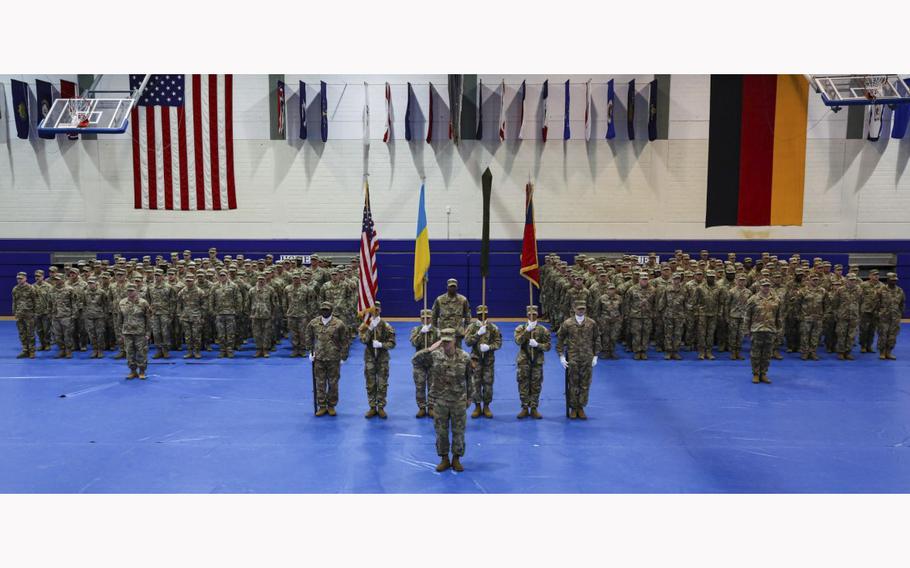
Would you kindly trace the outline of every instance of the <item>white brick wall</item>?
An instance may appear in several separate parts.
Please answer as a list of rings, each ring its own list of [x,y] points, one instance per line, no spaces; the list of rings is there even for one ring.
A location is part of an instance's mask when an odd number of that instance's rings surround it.
[[[501,145],[496,137],[500,76],[483,75],[484,141],[464,141],[458,149],[445,139],[448,119],[446,76],[325,76],[289,75],[289,140],[268,141],[268,87],[266,75],[235,76],[235,165],[238,193],[238,211],[193,213],[133,210],[130,135],[102,137],[100,141],[18,140],[10,114],[9,75],[0,75],[6,94],[0,125],[0,238],[355,238],[359,231],[363,164],[362,129],[363,80],[370,82],[371,134],[369,165],[374,213],[382,238],[413,238],[420,177],[426,176],[430,238],[446,237],[446,206],[450,206],[448,233],[452,238],[480,238],[480,174],[489,165],[494,173],[491,237],[520,239],[523,220],[523,188],[529,177],[536,182],[538,238],[910,238],[910,141],[882,140],[877,143],[845,139],[847,112],[831,113],[813,92],[810,96],[804,226],[750,229],[730,227],[704,228],[709,92],[707,75],[672,76],[670,140],[647,143],[647,100],[649,75],[592,75],[594,129],[590,143],[583,140],[584,76],[550,76],[550,141],[517,140],[518,84],[528,80],[526,130],[538,139],[541,119],[540,92],[544,76],[506,76],[507,141]],[[324,146],[318,139],[318,112],[309,111],[311,141],[297,140],[297,80],[307,81],[307,103],[318,105],[318,80],[329,82],[329,140]],[[416,143],[404,141],[405,82],[411,80],[421,115],[428,111],[427,82],[432,81],[437,90],[434,144],[423,143],[425,125],[414,124]],[[617,139],[605,142],[606,80],[617,80]],[[628,142],[625,125],[626,83],[634,77],[637,83],[636,141]],[[393,144],[381,143],[385,117],[383,91],[387,79],[393,88]],[[562,141],[564,106],[563,81],[571,79],[571,141]],[[14,76],[33,85],[36,77],[55,83],[75,76]],[[114,76],[104,88],[125,88],[126,76]]]

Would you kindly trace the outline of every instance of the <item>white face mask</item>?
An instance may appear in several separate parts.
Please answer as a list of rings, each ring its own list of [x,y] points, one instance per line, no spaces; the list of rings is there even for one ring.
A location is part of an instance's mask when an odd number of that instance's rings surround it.
[[[583,315],[576,315],[575,318],[578,323],[581,324],[584,322],[585,318],[585,316]]]
[[[330,316],[326,317],[321,317],[321,320],[323,325],[327,325],[332,318],[331,314]]]

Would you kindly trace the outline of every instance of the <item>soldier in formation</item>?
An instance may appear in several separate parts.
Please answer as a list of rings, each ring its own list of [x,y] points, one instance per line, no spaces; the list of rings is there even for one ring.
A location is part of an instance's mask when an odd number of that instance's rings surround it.
[[[418,351],[425,349],[434,344],[440,339],[440,330],[433,325],[433,310],[423,309],[420,314],[420,324],[411,329],[409,336],[411,345]],[[413,378],[416,390],[417,418],[422,418],[426,416],[433,417],[433,402],[429,395],[432,390],[430,386],[430,374],[427,369],[418,365],[412,365],[413,371]]]
[[[309,353],[314,380],[316,384],[316,401],[317,405],[316,416],[336,416],[335,408],[339,401],[338,388],[341,362],[347,361],[351,338],[346,325],[339,318],[333,317],[333,305],[325,300],[320,307],[319,315],[310,321],[305,332],[305,348]]]
[[[542,416],[538,410],[543,379],[543,373],[544,353],[550,349],[551,343],[550,330],[538,322],[538,310],[536,305],[529,305],[526,310],[527,314],[527,322],[517,326],[514,332],[514,340],[519,348],[516,363],[518,387],[521,409],[516,418],[523,419],[530,415],[533,418],[541,420]]]
[[[374,305],[376,311],[358,327],[359,340],[365,345],[364,354],[364,372],[369,409],[365,415],[367,419],[378,416],[382,419],[387,419],[387,414],[384,409],[387,402],[390,350],[396,347],[396,334],[394,328],[387,322],[381,318],[381,302],[376,301]]]
[[[588,395],[592,377],[592,370],[598,359],[596,355],[600,350],[600,336],[596,323],[593,319],[586,317],[586,300],[576,300],[574,316],[562,322],[558,331],[556,351],[560,356],[560,361],[567,373],[567,401],[569,409],[569,418],[587,419],[584,409],[588,402]]]
[[[476,407],[470,417],[477,418],[481,415],[487,418],[493,417],[490,406],[493,396],[495,353],[502,345],[502,338],[501,333],[495,324],[487,320],[488,310],[486,305],[479,305],[476,311],[477,317],[467,328],[465,332],[465,342],[471,349],[471,355],[473,371],[472,399]]]

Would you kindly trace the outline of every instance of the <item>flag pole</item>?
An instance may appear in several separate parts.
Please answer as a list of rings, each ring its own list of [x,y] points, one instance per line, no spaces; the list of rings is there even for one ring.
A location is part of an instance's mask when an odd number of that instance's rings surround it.
[[[427,310],[427,277],[425,274],[423,281],[423,310]],[[428,348],[428,334],[423,334],[424,338],[424,349]],[[421,325],[424,325],[422,321],[422,316],[421,319]]]

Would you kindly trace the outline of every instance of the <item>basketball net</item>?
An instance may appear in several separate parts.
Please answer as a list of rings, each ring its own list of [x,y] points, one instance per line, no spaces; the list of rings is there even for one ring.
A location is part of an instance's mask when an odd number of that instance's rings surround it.
[[[882,89],[886,80],[886,76],[865,76],[863,81],[864,85],[864,95],[866,99],[873,101],[882,96]]]

